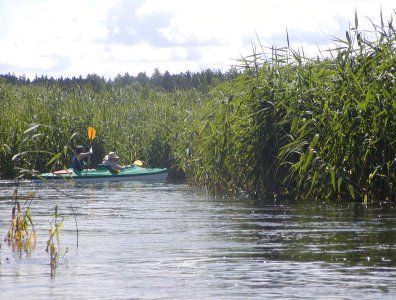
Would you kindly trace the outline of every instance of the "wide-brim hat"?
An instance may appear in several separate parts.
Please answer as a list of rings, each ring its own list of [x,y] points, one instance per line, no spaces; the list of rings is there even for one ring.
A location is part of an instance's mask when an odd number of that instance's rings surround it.
[[[116,152],[109,152],[109,155],[108,153],[107,158],[108,160],[113,159],[119,159],[118,154],[117,156]]]

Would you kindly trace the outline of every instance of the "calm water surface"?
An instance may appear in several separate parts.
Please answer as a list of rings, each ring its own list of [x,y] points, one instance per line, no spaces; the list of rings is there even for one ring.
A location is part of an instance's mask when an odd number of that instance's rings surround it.
[[[61,187],[61,192],[48,188],[40,189],[31,205],[37,236],[37,247],[30,253],[15,251],[3,241],[10,224],[13,187],[0,187],[0,230],[1,238],[0,261],[0,299],[148,299],[268,299],[272,298],[293,299],[396,299],[396,207],[364,208],[358,205],[332,206],[315,203],[286,203],[270,201],[259,204],[250,199],[214,198],[184,185],[129,183]],[[49,254],[45,252],[51,218],[56,204],[65,218],[60,238],[60,251],[63,257],[58,264],[55,276],[51,277]],[[20,187],[17,194],[21,197],[26,196],[33,187]],[[75,222],[70,206],[74,207],[78,224],[78,248]]]

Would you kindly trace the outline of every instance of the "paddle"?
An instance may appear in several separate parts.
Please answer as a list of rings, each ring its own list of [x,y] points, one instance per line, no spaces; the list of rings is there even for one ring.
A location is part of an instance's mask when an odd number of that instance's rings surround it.
[[[87,130],[88,139],[90,142],[90,148],[89,153],[92,154],[92,142],[93,140],[96,136],[96,132],[95,128],[91,127],[88,127]],[[90,163],[90,154],[88,160],[88,166]]]
[[[90,141],[91,143],[92,141],[96,136],[96,132],[95,128],[92,127],[88,127],[87,132],[88,138]]]

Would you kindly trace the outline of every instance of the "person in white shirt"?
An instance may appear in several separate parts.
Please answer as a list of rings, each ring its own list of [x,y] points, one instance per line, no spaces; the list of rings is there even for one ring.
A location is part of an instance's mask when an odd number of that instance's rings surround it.
[[[102,165],[107,167],[114,171],[120,171],[120,170],[125,168],[125,166],[122,166],[118,164],[119,157],[118,156],[116,153],[117,152],[109,152],[109,154],[105,156],[104,160],[102,163]]]

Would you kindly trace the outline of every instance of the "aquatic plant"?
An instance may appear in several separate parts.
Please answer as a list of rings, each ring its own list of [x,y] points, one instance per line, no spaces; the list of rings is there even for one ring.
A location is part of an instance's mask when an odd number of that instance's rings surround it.
[[[25,251],[29,253],[35,248],[36,242],[36,233],[35,231],[30,208],[30,204],[32,200],[35,196],[35,192],[31,192],[27,195],[24,203],[22,209],[19,201],[21,197],[18,194],[18,186],[14,189],[13,200],[14,204],[12,208],[11,217],[11,222],[10,227],[4,239],[5,242],[12,245],[13,248],[19,251]]]
[[[60,239],[60,231],[61,231],[64,219],[58,212],[58,206],[55,206],[53,218],[50,223],[49,238],[47,242],[46,252],[50,253],[51,276],[55,276],[55,271],[58,264],[59,257]],[[67,248],[65,252],[66,254],[67,252]]]
[[[196,120],[190,121],[178,152],[180,165],[192,182],[206,186],[214,192],[245,191],[258,196],[263,196],[267,194],[303,199],[308,197],[323,200],[359,200],[365,203],[372,201],[395,201],[396,116],[395,97],[395,44],[396,36],[392,20],[379,26],[373,24],[374,32],[358,31],[358,19],[356,14],[355,26],[347,31],[345,40],[336,38],[337,47],[328,51],[331,56],[312,59],[288,47],[275,49],[260,47],[260,51],[241,59],[241,67],[245,68],[245,74],[229,84],[220,85],[212,91],[212,97],[196,115]]]
[[[90,167],[95,167],[109,151],[118,151],[122,164],[129,164],[138,159],[144,160],[151,166],[171,167],[175,164],[172,153],[172,144],[175,132],[174,125],[183,123],[186,111],[198,109],[201,97],[199,91],[178,91],[167,93],[139,86],[116,87],[110,86],[97,92],[88,86],[63,87],[55,85],[50,86],[28,85],[17,87],[0,81],[0,99],[5,105],[4,117],[0,123],[0,178],[15,178],[18,174],[18,168],[29,170],[50,171],[47,156],[54,157],[56,168],[69,167],[76,144],[88,146],[86,134],[87,127],[92,126],[97,129],[97,136],[93,144],[93,153]],[[44,150],[48,154],[42,156]]]
[[[110,151],[118,151],[122,164],[129,164],[137,159],[143,160],[151,166],[169,167],[173,174],[185,175],[190,184],[205,187],[215,193],[237,193],[243,191],[257,196],[274,195],[303,199],[307,197],[322,200],[358,200],[364,202],[394,200],[396,191],[395,160],[396,128],[395,97],[395,30],[392,20],[373,26],[373,32],[359,31],[357,14],[353,27],[348,29],[344,38],[335,38],[336,48],[324,51],[316,58],[307,58],[302,49],[294,50],[288,45],[281,48],[255,46],[252,55],[242,58],[238,64],[244,74],[228,82],[222,82],[205,93],[193,89],[168,92],[146,84],[117,85],[103,84],[98,88],[82,84],[62,86],[58,83],[15,86],[0,80],[0,99],[5,105],[4,119],[0,123],[0,178],[16,178],[19,169],[47,171],[50,167],[40,151],[48,151],[58,169],[69,166],[75,145],[87,145],[86,128],[91,125],[97,129],[97,136],[93,144],[94,153],[90,160],[92,168]],[[14,156],[23,152],[24,160]]]

